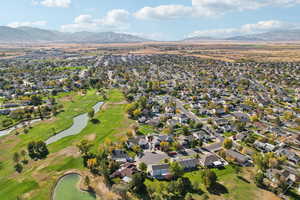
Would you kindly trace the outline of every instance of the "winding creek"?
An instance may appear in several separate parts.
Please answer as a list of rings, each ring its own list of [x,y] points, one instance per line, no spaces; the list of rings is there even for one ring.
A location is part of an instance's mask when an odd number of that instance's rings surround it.
[[[49,138],[45,143],[48,145],[57,141],[68,136],[75,135],[79,134],[87,125],[89,120],[88,113],[84,113],[73,118],[73,125],[69,128]],[[96,114],[98,112],[103,104],[103,102],[98,102],[97,104],[93,106],[93,108]]]
[[[95,194],[89,192],[83,191],[79,189],[79,184],[81,176],[78,174],[73,173],[64,176],[58,181],[53,192],[52,200],[96,200],[96,198]]]
[[[46,142],[47,145],[57,141],[65,137],[78,134],[87,126],[89,119],[89,118],[87,113],[84,113],[73,118],[73,125],[69,128],[49,138]],[[3,136],[7,135],[16,130],[23,127],[23,123],[22,123],[17,124],[17,125],[5,130],[0,131],[0,137]],[[103,102],[99,102],[93,106],[93,108],[96,114],[98,112],[103,104]],[[41,121],[40,119],[33,119],[35,120],[27,121],[26,124],[32,124]]]

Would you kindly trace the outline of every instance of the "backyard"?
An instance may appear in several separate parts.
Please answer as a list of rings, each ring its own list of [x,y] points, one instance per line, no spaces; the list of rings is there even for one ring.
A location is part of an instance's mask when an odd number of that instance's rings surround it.
[[[207,199],[208,198],[214,200],[224,199],[229,200],[253,200],[257,199],[266,200],[280,200],[275,195],[270,192],[260,189],[253,183],[250,177],[253,170],[252,168],[245,169],[241,172],[237,174],[232,166],[229,165],[223,169],[212,169],[216,174],[218,178],[218,182],[216,192],[213,194],[208,192],[205,187],[202,180],[201,175],[201,170],[186,173],[184,176],[185,177],[189,178],[193,185],[198,185],[198,190],[197,194],[193,194],[193,197],[197,200]],[[170,182],[164,181],[160,181],[156,180],[152,181],[147,179],[145,183],[147,187],[156,188],[155,191],[161,191],[162,185],[166,185]]]

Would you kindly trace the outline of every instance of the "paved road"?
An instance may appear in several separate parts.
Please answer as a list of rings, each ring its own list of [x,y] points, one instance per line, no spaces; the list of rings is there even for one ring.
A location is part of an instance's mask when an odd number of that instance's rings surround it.
[[[222,149],[222,146],[224,141],[224,137],[220,136],[219,137],[218,135],[217,140],[215,143],[207,145],[208,146],[205,146],[203,147],[210,151],[214,152]]]
[[[176,106],[180,111],[191,119],[199,123],[202,123],[208,121],[205,119],[200,118],[192,112],[184,108],[184,106],[183,102],[176,98],[173,98],[176,103]]]
[[[208,119],[204,119],[200,118],[192,112],[184,108],[182,101],[176,98],[173,98],[173,99],[176,103],[177,108],[183,113],[191,119],[199,123],[204,123],[204,127],[206,127],[207,128],[205,124],[206,124],[207,120]],[[224,137],[218,135],[214,135],[217,137],[217,141],[215,143],[208,145],[203,148],[205,148],[210,151],[214,152],[220,150],[222,147],[224,139]]]

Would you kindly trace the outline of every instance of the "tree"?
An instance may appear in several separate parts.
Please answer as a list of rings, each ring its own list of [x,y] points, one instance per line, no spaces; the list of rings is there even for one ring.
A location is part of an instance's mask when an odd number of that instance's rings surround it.
[[[77,146],[82,155],[86,155],[88,154],[91,147],[92,147],[92,143],[91,145],[87,140],[82,140]]]
[[[128,130],[126,133],[126,135],[128,138],[132,138],[134,134],[133,131],[134,130]]]
[[[141,96],[139,100],[138,99],[139,107],[142,109],[146,108],[147,102],[147,98],[145,96]]]
[[[294,117],[294,116],[293,112],[289,111],[285,111],[284,114],[284,119],[288,121],[288,120],[292,120]]]
[[[192,185],[189,179],[185,177],[181,177],[183,178],[180,178],[175,181],[171,181],[169,185],[167,186],[168,198],[166,199],[183,199],[185,197],[186,193],[192,190]]]
[[[17,152],[15,152],[13,156],[13,160],[15,163],[19,163],[20,159],[20,154]]]
[[[262,187],[265,185],[263,184],[264,174],[262,172],[258,172],[255,176],[254,178],[254,182],[258,187]]]
[[[246,123],[244,122],[239,121],[235,121],[235,125],[238,131],[242,131],[245,130]]]
[[[132,178],[131,183],[130,181],[129,186],[130,190],[134,192],[135,193],[141,194],[145,190],[145,186],[144,184],[145,178],[143,174],[141,173],[137,173],[133,175]]]
[[[161,150],[167,152],[169,150],[170,146],[169,142],[163,141],[160,143]]]
[[[24,134],[28,134],[29,132],[30,131],[26,128],[24,128],[23,132],[24,130]]]
[[[49,152],[46,145],[43,141],[39,141],[37,142],[30,142],[27,147],[29,154],[30,158],[35,160],[36,159],[42,159],[46,158],[49,153]]]
[[[133,151],[137,154],[141,152],[142,152],[142,150],[140,146],[138,145],[133,145],[132,148]]]
[[[2,121],[2,126],[6,128],[7,127],[11,126],[13,124],[13,120],[11,119],[6,119]]]
[[[91,158],[87,160],[87,164],[88,168],[92,170],[96,167],[97,163],[97,159],[95,158]]]
[[[31,101],[32,105],[36,106],[41,105],[43,101],[41,97],[39,96],[34,95],[34,96],[31,97]]]
[[[128,104],[126,107],[126,112],[131,116],[133,116],[133,112],[137,109],[138,105],[135,103],[130,103],[132,104]]]
[[[143,162],[142,161],[139,165],[139,169],[143,172],[146,172],[147,170],[147,165]]]
[[[187,126],[184,126],[182,129],[184,135],[189,135],[190,134],[189,130]]]
[[[89,118],[92,120],[94,117],[95,113],[94,109],[93,109],[89,111],[88,114]]]
[[[26,150],[22,150],[20,153],[22,157],[23,160],[22,161],[23,164],[27,164],[28,160],[26,158],[27,153]]]
[[[226,138],[223,143],[223,147],[226,149],[231,149],[233,145],[233,143],[231,139],[227,138]]]
[[[20,173],[23,171],[23,166],[19,163],[17,163],[14,167],[17,172]]]
[[[174,179],[177,179],[183,175],[184,171],[183,167],[177,162],[172,162],[169,167],[169,170]]]
[[[203,127],[203,123],[200,122],[195,125],[195,126],[197,129],[201,129]]]
[[[215,173],[215,172],[212,171],[208,169],[206,169],[205,171],[204,169],[202,176],[203,182],[204,184],[207,189],[211,189],[214,185],[215,187],[215,185],[217,181],[217,177]]]
[[[268,166],[268,162],[266,157],[264,156],[266,155],[260,154],[255,154],[253,157],[254,162],[258,169],[264,171],[266,170]]]
[[[190,178],[182,177],[177,180],[178,189],[181,195],[184,196],[185,196],[185,195],[188,191],[192,190],[192,184],[190,180],[188,179]]]
[[[142,113],[141,109],[137,109],[135,110],[134,110],[132,115],[133,115],[134,118],[138,118],[141,114]]]

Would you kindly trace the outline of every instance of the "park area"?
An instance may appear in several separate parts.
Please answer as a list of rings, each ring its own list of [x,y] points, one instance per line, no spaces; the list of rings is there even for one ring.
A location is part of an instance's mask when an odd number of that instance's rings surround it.
[[[13,156],[15,152],[19,152],[26,149],[29,142],[33,141],[46,140],[53,135],[53,131],[57,133],[71,127],[73,122],[73,117],[85,113],[89,110],[99,101],[103,101],[102,97],[97,95],[95,90],[90,90],[85,94],[78,92],[74,92],[63,95],[56,96],[58,102],[63,105],[64,111],[60,113],[55,117],[34,124],[27,134],[16,135],[12,133],[4,137],[0,138],[0,178],[0,184],[5,186],[0,189],[1,200],[22,199],[41,200],[50,199],[53,188],[58,178],[71,169],[76,169],[83,170],[82,161],[76,145],[83,139],[91,140],[97,147],[107,138],[113,141],[117,139],[120,135],[125,134],[128,128],[133,122],[127,118],[125,112],[126,102],[120,90],[108,90],[108,98],[100,111],[96,113],[94,118],[98,119],[99,123],[88,122],[87,127],[82,130],[78,135],[69,136],[49,145],[48,148],[50,153],[46,159],[35,161],[29,160],[28,164],[24,165],[22,173],[17,173],[14,168]]]

